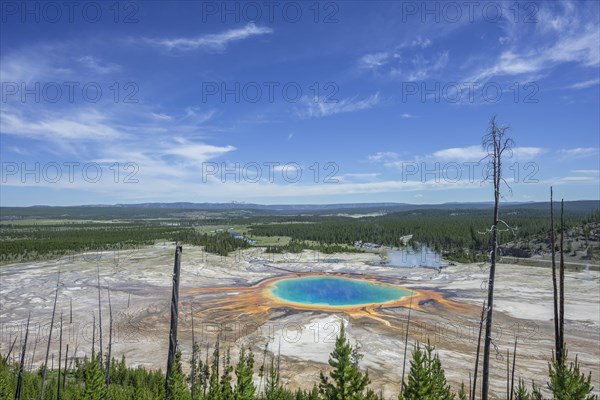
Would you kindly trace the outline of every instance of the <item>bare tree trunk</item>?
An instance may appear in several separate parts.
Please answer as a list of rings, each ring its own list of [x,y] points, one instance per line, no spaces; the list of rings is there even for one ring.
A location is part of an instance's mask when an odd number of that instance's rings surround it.
[[[260,376],[259,386],[257,391],[260,395],[261,391],[262,385],[264,374],[265,376],[265,369],[266,355],[268,348],[268,341],[267,339],[263,353],[263,360],[262,365],[260,369],[262,372]]]
[[[469,373],[469,400],[473,400],[471,395],[472,393],[472,374],[470,370]]]
[[[518,336],[516,336],[515,339],[513,354],[512,372],[511,381],[510,400],[513,400],[514,390],[515,372],[517,348]]]
[[[93,324],[92,343],[92,361],[94,361],[95,355],[95,334],[96,330],[95,319],[95,313],[93,313]]]
[[[556,357],[560,361],[564,355],[564,296],[564,273],[565,269],[564,260],[564,202],[561,198],[561,213],[560,217],[561,221],[560,246],[560,258],[559,281],[560,294],[559,301],[559,319],[560,323],[559,328],[559,340],[560,358]]]
[[[492,342],[494,287],[495,279],[495,273],[498,253],[498,249],[500,186],[503,181],[502,174],[502,160],[504,151],[511,148],[512,142],[510,138],[505,138],[505,134],[509,127],[500,127],[497,125],[494,117],[491,122],[490,133],[484,140],[484,145],[487,145],[488,155],[492,157],[493,178],[494,192],[494,207],[492,231],[492,243],[490,269],[489,271],[487,309],[486,324],[483,359],[482,400],[488,400],[489,394],[489,375],[490,353]],[[491,146],[494,151],[489,151]]]
[[[171,317],[169,339],[169,349],[166,373],[165,382],[165,388],[168,399],[170,395],[169,380],[171,376],[173,364],[175,360],[177,348],[177,335],[178,313],[179,287],[181,254],[182,252],[182,246],[176,244],[173,278],[171,308]]]
[[[23,344],[19,369],[18,375],[17,384],[15,395],[15,400],[21,400],[22,393],[23,379],[25,360],[26,350],[28,338],[29,327],[30,321],[30,317],[31,313],[29,313],[26,329],[24,342]]]
[[[99,362],[100,368],[102,371],[103,367],[103,358],[102,327],[102,320],[101,305],[101,301],[100,278],[99,267],[97,264],[97,280],[98,300],[99,322]]]
[[[62,352],[62,346],[63,324],[63,314],[61,311],[60,322],[59,344],[58,363],[57,385],[57,400],[60,400],[60,391],[61,387],[60,380],[60,371]]]
[[[486,302],[484,301],[482,308],[480,320],[478,338],[476,354],[476,359],[473,377],[473,383],[471,399],[475,400],[476,396],[477,377],[481,343],[481,339],[483,327],[483,322],[485,318]]]
[[[403,393],[404,386],[405,370],[406,363],[407,347],[408,338],[410,322],[411,313],[413,296],[411,293],[411,295],[407,320],[407,325],[405,334],[404,349],[403,362],[402,375],[401,382],[400,393]]]
[[[38,343],[41,330],[41,326],[39,324],[38,327],[38,331],[36,335],[36,338],[34,342],[34,346],[31,361],[30,359],[29,371],[31,371],[33,366],[33,362],[34,362],[37,345],[37,343]]]
[[[554,316],[555,340],[555,354],[558,360],[561,357],[559,324],[558,297],[557,279],[556,272],[555,235],[554,221],[553,206],[553,191],[551,186],[550,198],[551,208],[551,229],[550,234],[552,265],[553,296]]]
[[[280,370],[281,352],[281,334],[279,337],[278,353],[277,358],[277,385],[279,385],[280,377]],[[342,325],[344,322],[342,318],[342,320]]]
[[[106,395],[106,399],[108,399],[108,391],[110,384],[110,377],[112,344],[113,319],[112,312],[112,307],[110,293],[110,288],[108,288],[109,313],[109,336],[108,351],[106,365],[107,366],[106,371],[106,384],[107,390]]]
[[[60,279],[60,271],[58,274],[55,295],[53,310],[51,321],[50,329],[48,337],[47,351],[46,351],[42,381],[41,395],[40,398],[42,400],[44,399],[45,385],[46,381],[48,357],[49,357],[51,341],[53,326],[55,315],[57,299]]]
[[[67,375],[67,366],[69,350],[69,345],[67,342],[66,346],[65,359],[63,377],[63,391],[65,388],[66,381]]]
[[[203,397],[206,398],[207,384],[208,386],[207,379],[207,378],[204,374],[203,376]],[[205,361],[205,365],[208,366],[209,360],[209,345],[207,342],[206,349],[206,354]]]
[[[510,352],[508,348],[506,351],[506,399],[509,400],[510,398]]]
[[[9,347],[9,352],[7,354],[4,359],[4,361],[6,364],[9,360],[11,354],[16,342],[17,338],[15,335],[15,339],[14,339],[12,344],[10,348]]]
[[[197,361],[196,358],[196,344],[195,340],[194,321],[194,314],[193,305],[191,305],[191,313],[192,335],[192,356],[191,379],[191,400],[195,400],[195,388],[196,368]]]

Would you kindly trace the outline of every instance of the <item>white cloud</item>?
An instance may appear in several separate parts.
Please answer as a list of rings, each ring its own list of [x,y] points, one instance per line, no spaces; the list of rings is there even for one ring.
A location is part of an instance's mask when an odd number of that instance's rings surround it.
[[[306,106],[306,109],[300,113],[301,116],[308,117],[323,117],[343,113],[354,112],[372,108],[379,103],[379,91],[373,95],[361,100],[357,100],[357,97],[343,99],[336,102],[325,100],[314,101],[314,99],[305,98],[303,102]]]
[[[186,50],[205,49],[222,51],[232,42],[243,40],[251,37],[273,33],[273,29],[266,27],[261,27],[257,26],[253,23],[249,23],[242,28],[231,29],[221,33],[215,34],[210,34],[196,37],[188,38],[158,39],[144,39],[144,41],[150,44],[166,48],[168,50]]]
[[[434,72],[442,70],[447,66],[449,58],[449,52],[445,51],[434,54],[425,54],[423,50],[431,45],[432,41],[428,37],[417,36],[413,38],[405,40],[393,48],[386,51],[364,54],[359,60],[358,64],[360,68],[370,70],[377,75],[381,75],[391,78],[399,78],[411,81],[421,80],[429,78]]]
[[[188,119],[191,123],[198,124],[202,124],[210,120],[216,114],[216,110],[212,109],[203,112],[199,107],[186,107],[185,110],[186,119]]]
[[[501,40],[505,43],[510,43],[510,48],[504,51],[491,62],[480,67],[481,62],[463,81],[468,82],[479,82],[486,81],[496,76],[515,76],[527,74],[540,74],[564,63],[574,63],[581,67],[596,68],[600,65],[600,46],[598,46],[598,38],[600,34],[600,26],[597,22],[598,18],[598,10],[591,3],[576,7],[570,2],[545,3],[544,7],[540,7],[536,17],[539,21],[534,24],[525,24],[517,22],[506,16],[503,25],[507,30],[507,36]]]
[[[428,78],[435,72],[445,68],[448,63],[449,55],[448,51],[445,51],[430,58],[426,58],[420,54],[413,57],[408,67],[401,66],[393,70],[393,75],[400,75],[411,81],[420,81]]]
[[[173,118],[173,117],[164,113],[151,113],[152,117],[158,120],[172,120]]]
[[[360,65],[365,68],[374,69],[382,66],[386,64],[390,58],[390,54],[386,52],[379,52],[381,53],[376,53],[364,55],[360,60]]]
[[[235,146],[216,146],[203,143],[194,143],[184,138],[178,137],[174,137],[172,146],[163,148],[162,144],[155,154],[160,156],[169,155],[174,155],[186,160],[199,163],[224,155],[226,153],[236,150]]]
[[[596,78],[596,79],[589,80],[576,83],[570,86],[569,87],[569,88],[574,89],[584,89],[595,86],[599,84],[600,84],[600,79]]]
[[[378,152],[376,153],[368,156],[368,160],[371,161],[377,162],[378,161],[384,161],[395,160],[398,158],[398,154],[394,152]]]
[[[377,179],[381,174],[379,173],[347,173],[337,177],[342,181],[373,181]]]
[[[598,148],[590,147],[577,147],[579,148],[566,149],[562,149],[558,151],[563,157],[581,158],[590,156],[598,154],[599,151]]]
[[[536,147],[516,147],[512,149],[512,155],[511,159],[516,160],[525,161],[533,159],[544,153],[546,151],[542,148]]]
[[[486,154],[481,145],[473,145],[468,147],[443,149],[432,153],[431,157],[441,161],[449,161],[460,162],[469,161],[473,162],[478,161],[484,158]],[[511,154],[507,153],[506,154],[507,159],[514,160],[525,160],[523,161],[531,160],[540,155],[544,152],[544,149],[536,147],[516,147],[512,149]]]
[[[412,47],[417,47],[424,48],[428,47],[432,44],[431,39],[427,38],[418,37],[410,41],[408,45]]]
[[[433,153],[432,152],[432,157],[439,160],[446,161],[453,161],[457,162],[464,161],[478,161],[482,159],[486,155],[481,145],[474,145],[466,147],[458,148],[450,148],[439,150]]]
[[[92,72],[98,74],[106,74],[116,72],[120,70],[121,66],[117,64],[113,63],[106,63],[101,61],[94,57],[90,56],[85,56],[77,59],[83,66],[87,68]]]
[[[110,140],[121,138],[125,135],[110,125],[107,116],[100,112],[93,109],[87,109],[72,113],[67,116],[57,116],[53,115],[31,119],[25,118],[16,113],[4,112],[0,113],[0,131],[4,134],[31,138],[31,139],[55,141],[74,141],[89,140],[93,141]]]

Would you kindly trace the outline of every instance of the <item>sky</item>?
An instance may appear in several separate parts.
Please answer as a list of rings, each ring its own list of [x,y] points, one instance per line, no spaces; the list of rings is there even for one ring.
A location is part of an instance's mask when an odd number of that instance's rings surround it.
[[[515,144],[505,153],[503,199],[511,202],[548,201],[551,185],[556,199],[600,199],[600,3],[594,1],[494,2],[346,1],[217,2],[213,1],[31,2],[1,2],[0,63],[1,97],[0,109],[1,206],[106,204],[153,202],[241,202],[271,204],[394,202],[425,204],[494,200],[482,144],[493,117]]]

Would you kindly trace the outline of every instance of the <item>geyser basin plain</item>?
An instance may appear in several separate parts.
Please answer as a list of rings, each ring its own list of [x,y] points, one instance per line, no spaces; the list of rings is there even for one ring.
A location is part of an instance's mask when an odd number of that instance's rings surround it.
[[[381,304],[402,299],[414,293],[392,285],[357,279],[328,276],[310,276],[308,277],[290,278],[279,280],[272,285],[271,294],[276,298],[285,302],[306,305],[337,307],[353,307],[362,305]]]

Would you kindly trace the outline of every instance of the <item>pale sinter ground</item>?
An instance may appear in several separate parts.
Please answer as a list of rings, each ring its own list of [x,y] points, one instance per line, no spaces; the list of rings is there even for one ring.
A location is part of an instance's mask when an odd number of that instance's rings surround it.
[[[100,267],[103,306],[102,318],[105,353],[108,341],[108,312],[107,287],[110,286],[114,317],[113,354],[118,360],[124,353],[129,364],[164,369],[167,357],[173,244],[163,243],[151,247],[114,253],[107,253],[3,266],[0,275],[0,352],[5,355],[13,341],[23,332],[28,312],[32,313],[29,359],[35,339],[39,337],[33,367],[42,363],[49,329],[57,272],[62,272],[58,299],[56,328],[61,311],[64,325],[63,350],[68,342],[70,356],[82,357],[91,353],[93,312],[98,320],[98,301],[96,267]],[[425,304],[422,311],[412,311],[409,341],[409,351],[415,341],[430,341],[437,347],[450,384],[457,390],[462,380],[468,385],[469,371],[473,370],[479,321],[477,314],[487,293],[480,284],[487,279],[487,271],[475,264],[461,264],[449,267],[441,272],[422,268],[395,268],[369,264],[379,260],[375,254],[338,254],[330,257],[341,260],[336,263],[324,262],[324,256],[309,252],[298,255],[276,255],[274,262],[256,261],[253,256],[269,257],[254,251],[225,258],[204,253],[201,248],[185,246],[182,261],[179,343],[185,360],[190,359],[191,343],[190,305],[200,310],[205,297],[190,294],[190,288],[251,285],[271,277],[289,275],[289,271],[306,272],[330,272],[375,275],[409,288],[439,290],[449,299],[472,306],[469,312],[461,313],[439,304]],[[262,313],[243,315],[220,310],[207,321],[198,316],[195,322],[196,339],[204,342],[202,350],[204,357],[206,341],[214,342],[218,328],[235,361],[241,345],[249,346],[254,350],[257,369],[262,363],[265,343],[269,343],[267,359],[280,351],[283,380],[290,388],[301,387],[308,388],[317,383],[319,370],[327,370],[327,358],[332,349],[342,318],[348,323],[348,333],[351,343],[360,345],[364,356],[361,365],[369,370],[374,390],[382,390],[386,399],[397,395],[402,368],[405,323],[408,310],[401,307],[381,310],[383,320],[392,322],[389,328],[380,319],[349,317],[345,314],[278,307]],[[554,343],[551,270],[546,268],[502,264],[498,266],[494,320],[496,353],[492,355],[491,382],[495,398],[505,398],[506,348],[512,349],[515,333],[519,334],[516,376],[546,386],[548,364]],[[568,272],[566,276],[566,338],[571,360],[577,354],[585,372],[591,371],[596,393],[600,393],[600,274],[596,272]],[[226,301],[235,298],[237,291],[213,295]],[[58,356],[58,331],[54,328],[52,350]],[[72,320],[69,312],[72,299]]]

